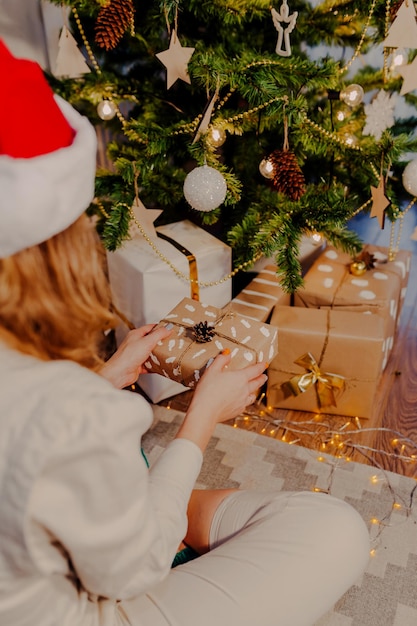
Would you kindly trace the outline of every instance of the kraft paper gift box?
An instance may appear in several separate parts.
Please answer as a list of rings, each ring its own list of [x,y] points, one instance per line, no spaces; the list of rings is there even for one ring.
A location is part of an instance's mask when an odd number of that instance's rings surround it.
[[[269,265],[264,267],[259,273],[231,302],[232,309],[237,313],[251,319],[264,322],[268,320],[274,306],[279,305],[290,305],[291,296],[282,289],[279,282],[276,265]]]
[[[386,348],[384,337],[384,319],[378,315],[330,309],[314,309],[278,306],[274,310],[270,323],[278,328],[280,345],[279,352],[268,368],[267,401],[269,407],[346,416],[371,417],[375,393],[381,376]]]
[[[355,276],[350,272],[349,267],[352,262],[352,258],[349,254],[341,252],[330,245],[314,263],[304,278],[304,286],[294,294],[294,305],[299,307],[320,308],[330,308],[347,311],[376,313],[385,319],[385,338],[389,348],[385,364],[393,346],[399,311],[403,301],[407,285],[410,264],[409,259],[409,253],[402,251],[398,253],[395,261],[388,261],[388,249],[375,246],[366,245],[363,249],[373,255],[375,259],[375,267],[368,270],[362,276]]]
[[[194,388],[206,369],[217,355],[226,348],[230,349],[231,355],[230,368],[240,369],[248,365],[263,361],[270,362],[277,353],[277,329],[271,325],[246,318],[237,314],[229,307],[220,309],[185,297],[160,323],[162,325],[173,324],[173,333],[166,340],[160,341],[144,365],[150,371],[159,373],[190,388]]]
[[[184,297],[191,297],[191,287],[188,281],[178,276],[164,260],[160,258],[141,234],[137,231],[130,240],[125,241],[121,248],[107,254],[109,276],[114,304],[127,320],[137,327],[150,323],[156,323]],[[188,220],[186,220],[155,228],[159,236],[153,240],[160,253],[177,269],[187,277],[191,274],[191,264],[195,258],[198,280],[212,285],[199,288],[199,297],[217,307],[222,307],[229,303],[232,296],[231,280],[218,282],[231,272],[231,248]],[[141,388],[154,403],[187,390],[184,386],[155,374],[146,374],[139,377],[138,384]],[[121,324],[116,330],[116,339],[118,346],[129,330],[125,324]],[[160,237],[169,237],[168,241]]]

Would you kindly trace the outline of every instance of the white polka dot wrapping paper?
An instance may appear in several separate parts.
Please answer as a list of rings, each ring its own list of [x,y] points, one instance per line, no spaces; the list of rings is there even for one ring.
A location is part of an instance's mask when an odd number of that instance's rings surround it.
[[[222,309],[185,297],[158,325],[173,324],[173,331],[167,339],[159,342],[144,365],[148,372],[157,373],[176,381],[190,388],[194,388],[207,367],[218,354],[225,349],[230,349],[231,357],[230,369],[240,369],[248,365],[263,361],[270,363],[278,351],[278,330],[269,324],[250,319],[237,314],[228,306]]]
[[[402,250],[398,252],[394,261],[388,261],[388,248],[366,245],[363,250],[374,256],[374,267],[368,270],[362,276],[356,276],[350,273],[349,267],[353,257],[330,246],[314,262],[304,279],[304,286],[294,294],[294,305],[298,307],[317,308],[329,308],[342,311],[350,311],[364,314],[381,316],[384,320],[385,351],[384,368],[394,343],[394,339],[399,315],[406,292],[410,267],[411,253]]]

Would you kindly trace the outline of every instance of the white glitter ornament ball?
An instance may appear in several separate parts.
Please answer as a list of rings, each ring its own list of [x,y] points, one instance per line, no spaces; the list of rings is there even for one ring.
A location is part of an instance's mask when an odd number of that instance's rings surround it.
[[[417,196],[417,158],[408,163],[403,172],[402,180],[405,189],[413,196]]]
[[[186,177],[184,183],[184,196],[193,209],[200,211],[208,212],[214,210],[222,204],[226,196],[227,190],[226,182],[222,174],[214,168],[206,165],[194,168]]]

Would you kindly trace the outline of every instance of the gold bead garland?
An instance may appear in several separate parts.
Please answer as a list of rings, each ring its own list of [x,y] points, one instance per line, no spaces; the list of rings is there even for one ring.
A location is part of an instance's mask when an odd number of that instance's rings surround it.
[[[305,123],[316,131],[323,136],[330,140],[351,150],[359,152],[364,152],[361,146],[348,143],[334,132],[329,131],[323,128],[315,122],[309,119],[307,115],[302,113],[302,118]]]
[[[198,281],[187,276],[172,263],[158,248],[153,241],[147,234],[133,212],[132,208],[125,204],[120,204],[128,208],[131,217],[139,231],[153,250],[162,261],[167,264],[178,277],[189,283],[194,283],[201,287],[212,287],[223,283],[233,278],[241,270],[253,264],[263,256],[262,253],[258,253],[249,261],[244,262],[238,265],[236,269],[216,281]]]
[[[342,68],[340,68],[339,73],[342,74],[348,71],[353,63],[359,55],[361,51],[372,17],[377,1],[378,0],[373,0],[364,26],[360,40],[355,50],[353,55],[346,65]]]
[[[386,0],[385,13],[384,39],[388,36],[390,20],[391,15],[390,14],[390,4],[391,4],[390,0]],[[384,46],[383,53],[383,80],[384,84],[387,80],[388,74],[388,65],[389,49]]]
[[[417,198],[413,197],[412,199],[402,212],[401,210],[398,217],[399,225],[398,232],[395,243],[394,241],[395,235],[395,221],[391,225],[390,239],[389,246],[389,261],[394,261],[398,252],[404,223],[405,216],[415,204]]]

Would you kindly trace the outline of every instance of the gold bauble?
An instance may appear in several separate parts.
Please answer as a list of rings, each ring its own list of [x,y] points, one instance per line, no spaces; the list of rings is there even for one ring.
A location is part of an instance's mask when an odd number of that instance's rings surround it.
[[[360,276],[366,273],[367,269],[365,262],[363,261],[357,260],[359,261],[353,261],[350,265],[350,273],[356,276]]]
[[[209,133],[208,141],[212,147],[216,148],[221,146],[225,143],[226,139],[226,132],[224,129],[216,127],[212,127]]]

